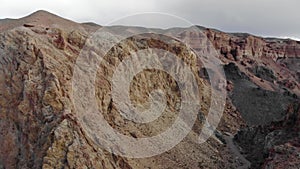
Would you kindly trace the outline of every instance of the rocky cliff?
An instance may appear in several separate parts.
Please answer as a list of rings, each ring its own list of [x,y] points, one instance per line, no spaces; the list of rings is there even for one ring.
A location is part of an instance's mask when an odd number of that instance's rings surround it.
[[[235,139],[238,144],[242,147],[248,159],[252,160],[252,167],[255,168],[263,167],[264,168],[298,168],[300,163],[299,162],[299,125],[299,102],[294,104],[290,105],[286,113],[286,117],[282,121],[274,122],[268,125],[261,126],[257,126],[243,129],[236,135]]]
[[[29,16],[15,20],[0,20],[0,168],[178,168],[235,168],[244,166],[243,162],[231,150],[224,139],[224,133],[228,132],[234,135],[241,130],[236,137],[248,139],[248,133],[253,133],[252,127],[263,125],[261,134],[269,139],[275,139],[272,134],[275,130],[269,130],[271,124],[294,117],[285,113],[293,102],[299,102],[300,88],[299,82],[300,76],[300,43],[292,40],[274,39],[267,39],[247,34],[232,34],[199,27],[211,42],[218,53],[218,58],[222,61],[227,79],[227,88],[228,95],[223,116],[216,132],[206,143],[198,144],[197,139],[203,124],[201,118],[197,118],[192,130],[183,141],[167,152],[150,158],[133,159],[115,155],[99,147],[86,133],[77,117],[74,106],[72,80],[76,61],[88,38],[102,26],[89,23],[81,24],[70,21],[44,11],[39,11]],[[211,94],[210,82],[207,76],[207,70],[197,60],[194,53],[185,45],[176,39],[169,44],[164,43],[158,40],[157,35],[145,34],[129,38],[110,50],[105,58],[111,67],[104,67],[97,74],[95,91],[99,107],[104,113],[104,117],[112,127],[125,135],[137,138],[153,136],[167,129],[174,120],[177,114],[178,103],[181,99],[177,84],[169,75],[164,72],[153,70],[147,70],[137,75],[133,80],[130,87],[131,99],[133,103],[146,103],[152,90],[160,89],[166,93],[167,107],[159,120],[147,125],[139,125],[122,119],[110,94],[111,85],[108,80],[112,75],[112,69],[128,56],[131,51],[155,48],[167,50],[176,55],[191,66],[199,89],[201,108],[198,114],[202,117],[207,115],[210,104]],[[249,142],[237,141],[245,151],[247,159],[255,165],[251,167],[263,166],[267,168],[271,165],[280,168],[280,164],[270,162],[270,158],[283,159],[282,154],[286,154],[291,144],[296,147],[291,155],[298,162],[299,146],[297,142],[299,129],[297,123],[290,124],[288,119],[280,129],[285,131],[291,138],[288,142],[284,140],[275,144],[267,149],[265,147],[268,142],[259,142],[260,147],[255,153],[263,151],[265,155],[260,157],[261,163],[253,163],[252,151],[245,147]],[[181,31],[178,38],[192,40],[203,35],[187,31]],[[131,32],[143,28],[117,27],[118,31]],[[273,153],[282,147],[287,147],[280,156]],[[177,30],[169,29],[160,31],[166,34]],[[296,131],[291,132],[284,130],[289,127]],[[198,48],[195,41],[193,48]],[[299,162],[294,165],[299,167]]]

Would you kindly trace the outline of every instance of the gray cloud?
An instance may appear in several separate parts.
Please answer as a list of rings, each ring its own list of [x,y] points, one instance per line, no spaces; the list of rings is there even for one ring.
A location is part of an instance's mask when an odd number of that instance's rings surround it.
[[[18,18],[29,14],[39,9],[44,9],[64,17],[80,22],[92,21],[97,23],[103,25],[119,18],[129,15],[145,12],[160,12],[170,14],[184,18],[192,23],[208,27],[212,27],[223,31],[232,32],[246,32],[258,35],[267,36],[292,37],[300,39],[300,1],[296,0],[208,0],[149,0],[145,1],[139,0],[128,0],[124,1],[114,0],[91,0],[87,1],[79,0],[45,0],[41,1],[33,0],[20,1],[16,0],[1,0],[0,13],[0,18]],[[140,25],[150,26],[150,19],[146,20],[142,18],[136,19],[134,23],[141,23]],[[182,26],[181,24],[177,25],[170,20],[169,26]],[[160,26],[159,22],[154,26]]]

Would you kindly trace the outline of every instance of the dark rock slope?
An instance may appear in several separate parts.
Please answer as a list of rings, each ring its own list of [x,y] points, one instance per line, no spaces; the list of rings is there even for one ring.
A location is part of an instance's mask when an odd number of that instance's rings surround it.
[[[257,126],[243,129],[236,135],[235,140],[243,149],[246,156],[252,163],[252,168],[257,168],[261,167],[266,168],[300,168],[299,154],[300,146],[299,148],[300,138],[299,132],[300,126],[300,106],[299,102],[294,104],[290,105],[285,115],[285,119],[277,122],[274,122],[268,125]]]

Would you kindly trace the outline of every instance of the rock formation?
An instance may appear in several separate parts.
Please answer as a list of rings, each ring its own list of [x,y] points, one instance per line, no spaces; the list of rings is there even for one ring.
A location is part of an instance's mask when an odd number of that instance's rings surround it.
[[[292,103],[299,102],[300,88],[299,82],[300,76],[300,42],[287,39],[275,39],[258,37],[247,34],[224,33],[216,30],[199,27],[211,42],[217,51],[219,59],[223,62],[227,80],[227,88],[228,96],[223,116],[215,134],[206,142],[199,145],[197,141],[202,125],[201,118],[197,119],[193,128],[186,138],[172,149],[160,155],[148,158],[133,159],[115,155],[101,148],[88,136],[82,127],[75,113],[72,82],[75,63],[88,38],[102,26],[90,23],[79,24],[59,17],[44,11],[39,11],[27,17],[14,20],[10,19],[0,20],[0,169],[19,168],[123,168],[236,168],[244,165],[227,146],[223,136],[226,132],[236,135],[236,141],[241,147],[252,167],[281,168],[287,165],[277,164],[290,157],[291,167],[299,167],[299,119],[297,113],[299,109],[291,108]],[[95,91],[99,108],[104,110],[104,116],[111,126],[125,135],[133,137],[146,137],[155,135],[166,129],[175,120],[177,104],[180,100],[180,95],[178,91],[178,84],[166,73],[153,70],[147,70],[137,75],[131,84],[131,99],[133,103],[146,103],[148,94],[154,89],[161,89],[167,93],[166,98],[168,107],[159,120],[147,125],[138,125],[124,120],[119,114],[109,93],[111,85],[107,79],[112,75],[112,70],[104,66],[97,75]],[[178,41],[171,44],[166,44],[156,40],[155,35],[148,34],[130,38],[110,50],[105,59],[112,65],[117,65],[132,51],[140,49],[160,48],[174,53],[191,66],[195,75],[201,97],[201,117],[206,116],[210,105],[210,82],[206,71],[214,71],[205,68],[195,59],[195,55],[183,44]],[[187,31],[181,31],[180,38],[191,40],[200,35]],[[122,31],[132,31],[143,28],[116,27]],[[253,150],[246,147],[254,141],[258,148]],[[253,155],[264,152],[257,163]],[[175,30],[169,29],[160,31],[166,34]],[[197,48],[196,41],[192,47]]]

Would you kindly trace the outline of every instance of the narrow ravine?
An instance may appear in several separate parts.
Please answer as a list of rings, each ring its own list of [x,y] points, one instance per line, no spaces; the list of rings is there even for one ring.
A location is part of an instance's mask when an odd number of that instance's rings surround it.
[[[232,135],[228,133],[227,133],[223,135],[223,137],[227,145],[227,146],[232,153],[234,157],[239,159],[243,165],[238,167],[238,169],[249,169],[251,165],[251,164],[240,152],[238,147],[234,144],[233,139],[233,135]]]

